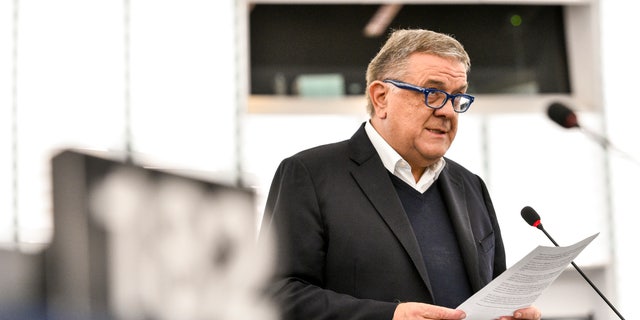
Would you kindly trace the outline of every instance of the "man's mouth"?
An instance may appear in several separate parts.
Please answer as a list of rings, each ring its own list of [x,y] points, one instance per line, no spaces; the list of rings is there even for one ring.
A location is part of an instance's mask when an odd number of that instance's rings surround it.
[[[427,128],[427,130],[433,133],[440,134],[444,134],[447,133],[443,130],[437,129],[433,129]]]

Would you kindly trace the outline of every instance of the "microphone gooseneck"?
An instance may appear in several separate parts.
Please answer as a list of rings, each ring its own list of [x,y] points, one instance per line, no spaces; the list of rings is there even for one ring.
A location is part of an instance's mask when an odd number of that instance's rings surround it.
[[[554,122],[566,129],[577,128],[584,134],[596,142],[604,149],[614,151],[628,160],[633,161],[636,165],[640,165],[640,160],[634,158],[634,157],[613,145],[608,139],[608,138],[591,130],[580,125],[576,113],[564,104],[557,102],[548,105],[547,112],[548,117]]]
[[[535,210],[529,206],[525,206],[521,211],[521,215],[528,224],[537,228],[544,232],[548,239],[557,247],[559,246],[556,242],[547,232],[544,228],[541,222],[539,214]],[[620,313],[613,305],[601,292],[595,285],[572,260],[571,264],[587,282],[607,304],[616,314],[620,319],[624,320],[624,317]]]

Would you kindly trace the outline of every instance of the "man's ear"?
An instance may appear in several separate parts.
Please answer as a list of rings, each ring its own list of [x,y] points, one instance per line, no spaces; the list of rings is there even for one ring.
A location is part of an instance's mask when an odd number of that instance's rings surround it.
[[[369,96],[374,109],[374,116],[377,118],[384,119],[387,115],[387,109],[388,99],[389,87],[382,82],[378,80],[371,82],[368,88],[369,92]]]

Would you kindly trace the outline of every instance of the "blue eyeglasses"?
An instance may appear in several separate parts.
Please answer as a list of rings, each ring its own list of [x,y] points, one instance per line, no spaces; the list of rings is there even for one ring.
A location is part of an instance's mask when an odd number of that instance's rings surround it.
[[[399,88],[423,93],[425,97],[425,105],[430,108],[435,109],[441,109],[450,99],[452,102],[453,110],[458,113],[462,113],[466,112],[474,101],[475,97],[467,94],[454,94],[452,95],[444,91],[437,89],[420,87],[397,80],[387,79],[382,81],[391,84]]]

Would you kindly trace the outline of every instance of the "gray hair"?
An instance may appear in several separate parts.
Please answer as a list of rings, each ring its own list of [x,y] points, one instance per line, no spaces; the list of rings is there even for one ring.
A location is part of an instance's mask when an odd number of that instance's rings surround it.
[[[366,74],[366,82],[367,89],[374,80],[383,80],[387,78],[401,78],[406,71],[409,56],[416,52],[432,54],[437,56],[454,58],[463,63],[466,67],[467,73],[470,69],[470,59],[462,44],[451,36],[433,31],[420,29],[399,29],[391,32],[386,42],[373,59],[369,63]],[[366,90],[367,106],[367,112],[373,116],[374,110],[368,90]]]

